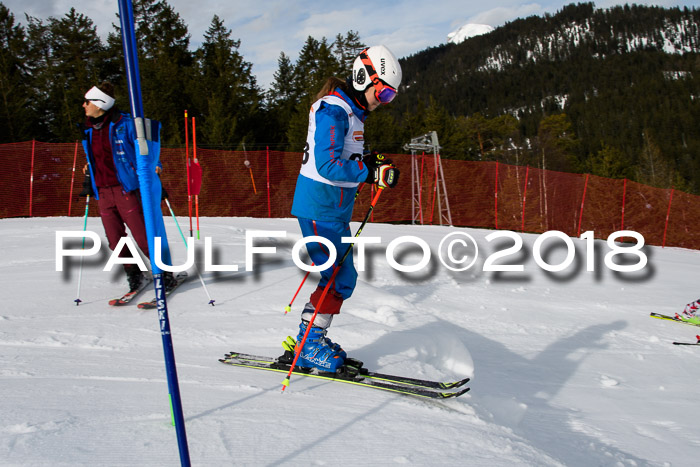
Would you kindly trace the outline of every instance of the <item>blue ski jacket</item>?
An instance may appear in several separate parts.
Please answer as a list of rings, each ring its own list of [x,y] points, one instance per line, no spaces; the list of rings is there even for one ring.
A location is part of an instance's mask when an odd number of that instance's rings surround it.
[[[115,112],[109,124],[110,140],[115,168],[117,177],[125,194],[139,188],[136,159],[138,148],[137,137],[134,123],[132,117],[128,113]],[[154,172],[156,166],[163,167],[159,161],[160,149],[160,122],[145,118],[144,122],[149,150],[148,162]],[[95,198],[99,199],[98,189],[96,185],[93,166],[95,162],[92,150],[92,143],[93,129],[86,126],[83,130],[85,136],[82,142],[87,158],[91,181]]]

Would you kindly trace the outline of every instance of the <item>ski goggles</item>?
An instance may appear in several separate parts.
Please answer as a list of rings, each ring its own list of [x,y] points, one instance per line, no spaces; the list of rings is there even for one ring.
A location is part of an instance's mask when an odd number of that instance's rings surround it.
[[[374,87],[375,92],[375,96],[381,104],[389,104],[396,96],[398,91],[392,87],[380,80],[376,71],[367,53],[367,49],[364,49],[359,55],[368,73],[370,79]]]
[[[397,90],[390,86],[384,83],[378,79],[372,81],[375,89],[375,96],[381,104],[388,104],[395,98],[397,94]]]

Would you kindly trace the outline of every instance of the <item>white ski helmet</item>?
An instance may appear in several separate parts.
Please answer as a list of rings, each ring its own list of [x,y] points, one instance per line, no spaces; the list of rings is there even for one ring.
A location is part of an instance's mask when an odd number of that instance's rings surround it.
[[[363,50],[355,60],[353,66],[353,70],[352,81],[354,89],[358,91],[365,91],[373,82],[375,73],[378,79],[398,91],[402,78],[402,73],[400,64],[392,52],[386,47],[382,45],[368,47]]]

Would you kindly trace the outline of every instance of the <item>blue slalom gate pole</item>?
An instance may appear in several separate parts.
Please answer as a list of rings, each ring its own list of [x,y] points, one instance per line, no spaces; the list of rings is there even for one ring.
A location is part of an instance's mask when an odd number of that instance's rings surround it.
[[[176,367],[164,288],[162,271],[155,263],[154,241],[158,226],[162,226],[162,212],[156,209],[160,207],[160,182],[155,176],[155,166],[149,155],[149,148],[144,118],[134,23],[132,0],[118,0],[124,55],[131,109],[136,129],[139,151],[137,158],[137,170],[144,213],[144,217],[149,246],[160,325],[173,421],[176,429],[181,465],[190,467],[190,460]],[[154,204],[154,195],[157,191],[157,200]],[[161,238],[163,243],[167,242],[167,238]],[[157,182],[157,190],[152,189]],[[169,260],[169,249],[167,255]]]

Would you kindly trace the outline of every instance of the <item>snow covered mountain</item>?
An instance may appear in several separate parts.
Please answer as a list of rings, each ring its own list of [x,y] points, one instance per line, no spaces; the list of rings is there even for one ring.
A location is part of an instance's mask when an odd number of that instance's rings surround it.
[[[448,38],[447,42],[450,43],[458,44],[471,37],[489,33],[495,29],[488,25],[469,23],[462,26],[456,30],[448,34],[447,37]]]
[[[688,10],[682,11],[670,10],[665,18],[661,15],[647,17],[642,14],[648,10],[636,7],[616,7],[608,9],[593,10],[586,16],[577,15],[567,18],[567,8],[554,17],[542,19],[528,18],[520,21],[525,25],[530,25],[529,31],[520,31],[516,36],[512,36],[493,47],[489,55],[484,58],[481,70],[500,70],[508,66],[519,66],[540,61],[563,61],[571,58],[574,53],[583,50],[592,57],[603,58],[609,56],[645,50],[656,50],[671,54],[700,53],[700,36],[697,15]]]

